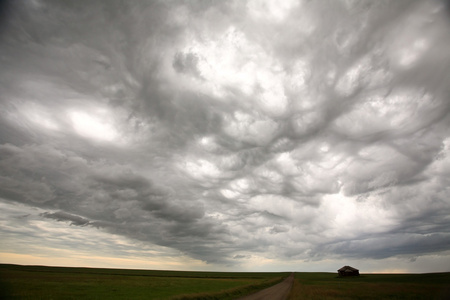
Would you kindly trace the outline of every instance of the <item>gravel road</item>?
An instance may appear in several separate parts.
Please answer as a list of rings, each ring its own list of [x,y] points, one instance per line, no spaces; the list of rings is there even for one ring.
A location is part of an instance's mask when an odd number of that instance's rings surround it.
[[[289,293],[292,287],[294,280],[294,272],[290,276],[280,283],[273,286],[265,289],[253,294],[237,299],[240,300],[283,300],[287,299]]]

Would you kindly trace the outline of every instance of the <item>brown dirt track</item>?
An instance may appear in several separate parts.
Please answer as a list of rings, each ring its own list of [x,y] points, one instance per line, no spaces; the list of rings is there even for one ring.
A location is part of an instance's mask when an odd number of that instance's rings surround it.
[[[258,292],[238,299],[239,300],[285,300],[288,296],[293,284],[294,280],[294,272],[290,276],[280,283],[273,286],[265,289]]]

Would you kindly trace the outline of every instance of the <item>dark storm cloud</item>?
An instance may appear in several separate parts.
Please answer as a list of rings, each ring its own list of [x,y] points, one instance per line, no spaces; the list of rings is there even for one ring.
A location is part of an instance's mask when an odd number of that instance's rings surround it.
[[[87,3],[34,0],[11,2],[0,36],[1,69],[0,74],[0,197],[5,201],[45,210],[36,215],[47,222],[60,221],[175,249],[202,261],[230,264],[260,257],[267,259],[323,259],[327,257],[384,258],[405,255],[424,255],[448,250],[449,213],[448,189],[450,169],[449,92],[448,18],[441,1],[336,1],[309,3],[302,1],[265,1],[193,2],[137,1],[133,2],[95,1]]]
[[[66,209],[69,213],[64,211],[46,212],[42,216],[60,221],[69,221],[74,225],[89,225],[107,229],[113,232],[129,235],[144,240],[152,239],[163,245],[172,246],[179,243],[177,237],[206,238],[218,226],[206,220],[200,220],[204,214],[203,204],[192,199],[177,199],[169,189],[153,185],[149,180],[132,172],[129,168],[117,165],[90,162],[71,153],[65,153],[46,146],[30,146],[22,149],[8,144],[1,147],[1,163],[2,173],[10,175],[2,181],[2,198],[40,206],[49,209]]]
[[[58,221],[70,221],[72,226],[73,225],[81,226],[88,225],[90,221],[86,219],[79,216],[72,215],[61,211],[53,213],[43,213],[42,216],[46,218],[54,219]]]

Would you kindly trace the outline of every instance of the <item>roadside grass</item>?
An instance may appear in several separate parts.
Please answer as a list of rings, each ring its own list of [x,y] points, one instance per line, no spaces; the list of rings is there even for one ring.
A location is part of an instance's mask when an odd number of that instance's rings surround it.
[[[278,277],[260,282],[223,291],[214,293],[204,293],[181,295],[177,296],[172,299],[174,300],[230,300],[246,296],[263,289],[267,288],[276,284],[282,281],[286,277]]]
[[[275,284],[288,276],[288,273],[242,273],[208,272],[164,271],[144,270],[77,268],[9,265],[0,265],[0,299],[162,299],[234,299]]]
[[[346,299],[441,299],[450,299],[450,273],[407,274],[362,274],[356,277],[340,277],[333,273],[296,273],[294,284],[289,297],[290,300],[301,299],[319,299],[330,300],[337,299],[341,300]]]

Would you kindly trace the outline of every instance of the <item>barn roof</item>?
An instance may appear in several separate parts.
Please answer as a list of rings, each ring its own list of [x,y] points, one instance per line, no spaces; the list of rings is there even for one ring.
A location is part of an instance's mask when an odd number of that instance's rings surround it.
[[[359,270],[350,266],[345,266],[341,268],[337,271],[359,271]]]

